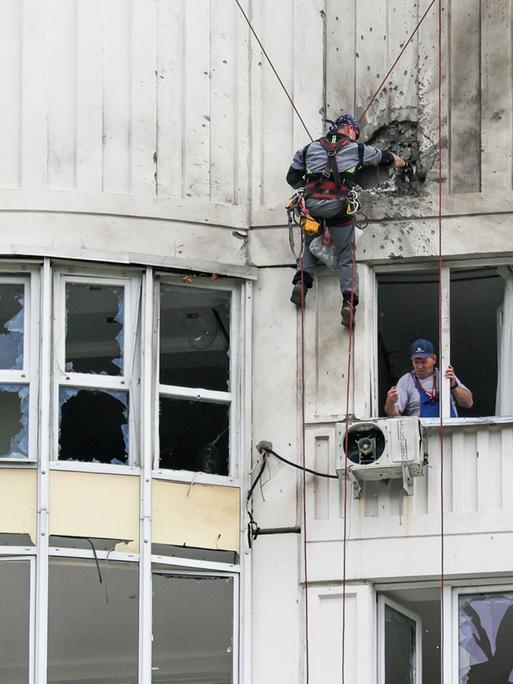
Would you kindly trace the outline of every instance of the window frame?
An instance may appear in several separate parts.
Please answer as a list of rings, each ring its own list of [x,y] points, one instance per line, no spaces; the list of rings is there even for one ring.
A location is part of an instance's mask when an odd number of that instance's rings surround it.
[[[142,274],[109,268],[93,270],[60,267],[53,264],[53,331],[54,349],[52,365],[53,370],[52,413],[52,434],[50,456],[51,467],[75,470],[87,470],[91,472],[129,472],[139,468],[140,463],[136,461],[136,454],[141,453],[138,442],[140,421],[139,410],[139,391],[141,367],[141,334]],[[70,372],[65,372],[66,316],[66,287],[67,283],[92,284],[110,286],[120,286],[124,288],[123,358],[123,374],[118,376]],[[90,461],[68,461],[59,459],[60,402],[59,397],[61,388],[78,389],[96,389],[126,393],[128,417],[128,456],[126,464],[94,463]]]
[[[154,318],[156,322],[153,341],[155,377],[154,398],[155,411],[154,430],[154,457],[152,465],[152,477],[187,482],[194,482],[208,484],[222,484],[226,486],[239,486],[240,472],[241,430],[241,396],[240,359],[241,349],[240,332],[243,289],[240,284],[232,279],[228,282],[184,282],[183,277],[156,271],[154,281]],[[230,292],[230,360],[229,369],[230,391],[221,391],[160,384],[160,288],[161,284],[204,290]],[[203,401],[226,405],[229,409],[229,458],[227,475],[220,475],[188,470],[178,470],[160,467],[159,403],[161,396],[166,398],[187,399],[199,399]]]
[[[8,265],[2,264],[0,272],[0,284],[24,284],[24,294],[23,368],[19,370],[0,370],[0,385],[11,384],[17,384],[26,385],[29,393],[27,440],[28,438],[27,458],[13,458],[0,456],[0,465],[36,464],[37,460],[38,424],[37,418],[38,409],[39,369],[38,346],[37,342],[39,337],[39,309],[36,298],[39,291],[40,278],[39,265]]]
[[[416,675],[414,684],[422,684],[422,620],[420,616],[391,599],[383,594],[378,594],[377,599],[377,628],[378,630],[377,639],[378,671],[377,684],[385,684],[385,612],[387,606],[399,613],[414,621],[416,627],[415,646]]]
[[[438,261],[430,260],[429,261],[387,264],[381,264],[370,266],[372,277],[373,324],[371,365],[370,369],[371,381],[371,416],[378,416],[380,411],[379,400],[378,339],[378,276],[384,274],[418,273],[439,271]],[[513,268],[513,258],[499,257],[493,257],[486,259],[465,259],[449,258],[445,259],[442,268],[441,294],[442,304],[442,333],[443,347],[438,354],[439,366],[446,366],[450,357],[450,271],[476,268],[508,266]],[[487,424],[499,422],[509,423],[513,421],[513,416],[450,417],[450,388],[449,381],[442,376],[441,380],[442,400],[442,416],[444,424]],[[421,423],[427,425],[440,425],[440,418],[422,418]]]

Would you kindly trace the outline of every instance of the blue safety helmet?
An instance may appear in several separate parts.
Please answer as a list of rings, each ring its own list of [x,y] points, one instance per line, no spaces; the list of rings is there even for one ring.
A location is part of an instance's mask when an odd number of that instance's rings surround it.
[[[334,121],[326,119],[325,121],[330,124],[330,127],[327,134],[334,134],[340,128],[344,126],[350,126],[354,129],[356,133],[356,137],[359,138],[360,134],[360,127],[358,121],[352,116],[348,114],[343,114],[335,119]]]

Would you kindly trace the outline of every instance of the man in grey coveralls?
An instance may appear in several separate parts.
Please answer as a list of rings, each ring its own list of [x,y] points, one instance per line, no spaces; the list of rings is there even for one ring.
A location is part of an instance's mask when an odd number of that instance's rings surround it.
[[[306,184],[307,189],[313,183],[322,183],[329,168],[329,157],[326,143],[337,146],[334,157],[339,174],[345,185],[351,187],[354,175],[359,165],[404,168],[408,163],[390,151],[383,151],[373,146],[356,143],[360,133],[358,122],[351,116],[346,114],[337,118],[332,124],[325,138],[314,141],[294,154],[287,176],[287,182],[295,189],[302,187]],[[343,298],[342,315],[342,324],[347,326],[354,315],[354,308],[358,303],[359,292],[357,271],[353,276],[352,257],[352,247],[354,236],[354,219],[345,209],[340,213],[324,220],[328,226],[338,263],[341,293]],[[317,260],[309,249],[309,244],[315,236],[304,235],[305,244],[303,258],[303,270],[304,296],[312,286]],[[294,286],[291,301],[297,305],[301,305],[301,269],[298,261],[298,269],[292,282]],[[351,309],[351,295],[353,291],[353,309]],[[310,213],[315,217],[313,208]]]

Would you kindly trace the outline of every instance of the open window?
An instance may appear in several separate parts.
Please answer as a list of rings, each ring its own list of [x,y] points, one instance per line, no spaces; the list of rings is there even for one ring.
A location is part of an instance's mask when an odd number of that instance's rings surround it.
[[[34,361],[34,354],[37,348],[36,337],[36,316],[31,301],[35,277],[7,275],[0,277],[0,414],[2,418],[0,425],[0,460],[6,459],[20,461],[35,460],[36,412],[37,378],[37,365]]]
[[[135,388],[133,383],[137,370],[137,332],[140,283],[134,278],[106,278],[57,274],[56,288],[58,328],[56,362],[58,421],[58,459],[64,461],[77,461],[121,465],[131,463],[132,410]]]
[[[159,289],[159,408],[159,445],[158,468],[198,472],[225,476],[230,474],[230,447],[233,419],[233,366],[231,334],[233,290],[161,282]]]
[[[459,379],[473,392],[474,404],[470,409],[458,408],[459,417],[473,417],[513,415],[513,392],[509,380],[513,366],[513,270],[507,267],[466,267],[456,264],[444,267],[442,293],[442,299],[450,302],[449,317],[450,360]],[[432,341],[438,354],[439,348],[439,272],[429,267],[412,270],[379,273],[377,277],[378,295],[378,411],[379,415],[384,415],[384,405],[387,391],[403,374],[411,371],[409,348],[412,341],[421,337]]]
[[[419,616],[401,605],[380,594],[378,599],[379,651],[379,684],[395,684],[399,682],[403,684],[422,684],[422,622]]]

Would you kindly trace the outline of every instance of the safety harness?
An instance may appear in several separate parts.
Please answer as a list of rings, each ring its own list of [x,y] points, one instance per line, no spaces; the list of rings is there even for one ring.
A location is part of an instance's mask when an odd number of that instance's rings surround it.
[[[353,142],[348,136],[332,136],[332,141],[327,137],[320,138],[318,141],[326,151],[328,156],[328,163],[324,170],[314,178],[308,179],[305,188],[305,197],[315,199],[333,199],[335,200],[346,199],[354,184],[354,175],[359,169],[363,167],[364,155],[364,145],[358,142],[358,164],[354,167],[343,172],[343,176],[339,171],[336,158],[339,151],[349,143]],[[303,149],[303,154],[306,169],[306,155],[311,143]]]

